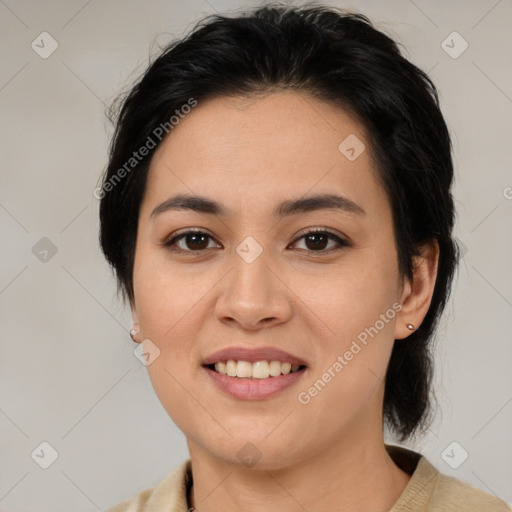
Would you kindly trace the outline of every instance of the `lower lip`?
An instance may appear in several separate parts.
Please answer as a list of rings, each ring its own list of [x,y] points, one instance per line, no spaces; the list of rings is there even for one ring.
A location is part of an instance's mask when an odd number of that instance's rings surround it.
[[[212,380],[221,390],[238,399],[253,400],[263,399],[273,397],[281,391],[297,382],[305,373],[305,369],[284,375],[283,374],[277,377],[271,377],[264,379],[231,377],[226,375],[221,374],[207,367],[203,367]]]

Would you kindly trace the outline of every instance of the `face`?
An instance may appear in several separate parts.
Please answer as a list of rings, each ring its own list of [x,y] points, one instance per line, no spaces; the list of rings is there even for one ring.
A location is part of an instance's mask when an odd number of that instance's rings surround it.
[[[133,276],[135,299],[131,309],[141,337],[157,356],[147,368],[155,390],[164,408],[192,445],[220,460],[240,464],[246,455],[259,457],[259,468],[282,468],[342,442],[362,442],[362,437],[382,433],[383,382],[394,339],[405,337],[399,312],[403,291],[399,274],[390,204],[377,176],[363,127],[345,112],[305,94],[282,92],[256,98],[224,97],[198,104],[173,130],[154,155],[140,212]],[[305,367],[286,375],[247,379],[223,376],[203,366],[216,351],[235,347],[249,351],[219,356],[216,360],[275,360],[301,362]],[[178,195],[199,196],[215,203],[223,210],[212,214],[213,208],[175,207],[165,201]],[[329,206],[319,201],[292,205],[296,201],[326,195],[346,198]],[[268,349],[282,350],[290,355],[271,353]],[[286,372],[286,365],[272,366]],[[276,209],[285,201],[288,208]]]

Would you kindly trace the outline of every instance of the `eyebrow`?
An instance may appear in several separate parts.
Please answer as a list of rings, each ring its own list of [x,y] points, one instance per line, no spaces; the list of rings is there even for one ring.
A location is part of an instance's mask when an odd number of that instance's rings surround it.
[[[275,207],[273,213],[275,217],[283,218],[288,216],[320,210],[340,210],[352,214],[362,216],[366,215],[365,210],[359,205],[348,198],[340,195],[332,194],[322,194],[297,199],[284,201]],[[180,194],[170,198],[155,207],[151,212],[150,218],[169,211],[182,211],[189,210],[195,212],[227,217],[231,214],[230,210],[220,203],[211,199],[201,196]]]

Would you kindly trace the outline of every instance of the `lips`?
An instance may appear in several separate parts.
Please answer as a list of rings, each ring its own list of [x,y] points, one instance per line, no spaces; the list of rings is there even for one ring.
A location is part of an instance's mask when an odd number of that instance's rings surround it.
[[[250,348],[244,347],[227,347],[207,356],[203,362],[203,366],[208,366],[220,362],[224,362],[229,360],[254,362],[266,360],[268,361],[273,360],[279,361],[282,363],[289,363],[294,366],[308,366],[305,360],[282,350],[271,347]]]
[[[273,398],[280,393],[298,383],[308,371],[305,369],[284,375],[262,379],[244,378],[232,377],[218,373],[212,370],[208,367],[204,367],[204,371],[210,380],[222,393],[238,400],[260,400]]]
[[[273,347],[242,347],[228,347],[215,352],[205,358],[202,365],[207,375],[219,390],[239,400],[258,400],[271,398],[293,385],[303,378],[307,370],[307,365],[306,361],[295,355]],[[255,371],[255,365],[263,366]],[[222,371],[222,365],[227,371]],[[279,366],[280,372],[276,371]],[[236,366],[236,371],[232,370]]]

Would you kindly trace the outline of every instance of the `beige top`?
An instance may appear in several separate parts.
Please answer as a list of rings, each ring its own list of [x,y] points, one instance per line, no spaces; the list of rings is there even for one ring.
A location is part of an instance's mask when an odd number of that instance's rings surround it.
[[[511,512],[512,508],[504,502],[492,495],[484,492],[452,477],[443,475],[426,459],[418,453],[396,446],[386,445],[388,452],[398,466],[412,476],[402,494],[389,512]],[[106,512],[189,512],[189,507],[187,499],[192,482],[191,462],[188,458],[172,471],[164,480],[154,487],[140,492],[133,497],[107,510]]]

